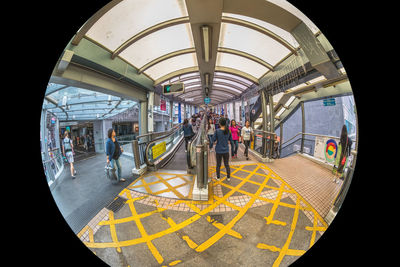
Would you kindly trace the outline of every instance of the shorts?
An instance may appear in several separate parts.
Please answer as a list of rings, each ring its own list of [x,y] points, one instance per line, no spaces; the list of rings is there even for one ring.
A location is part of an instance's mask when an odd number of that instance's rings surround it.
[[[66,157],[68,161],[68,163],[73,163],[74,161],[73,155],[72,151],[68,151],[67,153],[66,151]]]

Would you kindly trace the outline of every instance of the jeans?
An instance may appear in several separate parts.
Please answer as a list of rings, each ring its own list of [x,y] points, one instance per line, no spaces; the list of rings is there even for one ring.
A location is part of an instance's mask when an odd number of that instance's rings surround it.
[[[233,140],[233,142],[231,142],[231,154],[232,156],[237,155],[238,145],[238,140]]]
[[[228,179],[229,177],[230,179],[230,175],[229,158],[229,153],[225,153],[221,154],[217,153],[216,156],[217,164],[216,169],[217,177],[220,178],[220,173],[221,161],[223,157],[224,163],[224,165],[226,169]]]
[[[111,167],[115,169],[116,167],[117,171],[117,180],[118,182],[121,178],[122,169],[121,164],[119,159],[112,159],[111,162]]]
[[[185,143],[185,150],[187,150],[189,140],[190,141],[192,137],[193,136],[186,136],[184,137]]]
[[[209,143],[209,148],[212,149],[213,145],[213,135],[208,135]]]
[[[245,149],[244,153],[247,158],[248,156],[248,149],[250,145],[250,140],[244,140]]]

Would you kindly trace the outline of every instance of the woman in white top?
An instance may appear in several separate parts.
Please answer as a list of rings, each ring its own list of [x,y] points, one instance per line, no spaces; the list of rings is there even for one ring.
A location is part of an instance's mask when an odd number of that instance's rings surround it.
[[[251,136],[252,136],[254,132],[252,128],[250,126],[250,122],[247,120],[246,119],[245,125],[246,126],[242,128],[241,133],[241,140],[243,144],[244,142],[245,148],[244,155],[246,156],[246,160],[248,160],[248,148],[250,145],[251,140]]]
[[[62,144],[62,151],[64,156],[68,161],[68,162],[70,165],[70,170],[72,178],[74,179],[76,174],[76,170],[74,168],[74,164],[73,166],[74,160],[74,148],[72,140],[67,136],[69,135],[68,131],[66,131],[65,130],[64,137]]]
[[[207,126],[207,133],[209,141],[209,145],[210,151],[212,151],[213,145],[213,139],[212,139],[215,132],[215,126],[212,119],[210,118],[209,118]]]

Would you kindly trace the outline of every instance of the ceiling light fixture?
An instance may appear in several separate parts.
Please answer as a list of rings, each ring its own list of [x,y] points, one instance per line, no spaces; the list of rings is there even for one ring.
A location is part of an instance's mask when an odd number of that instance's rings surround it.
[[[203,53],[205,62],[209,62],[210,58],[210,52],[211,32],[211,27],[206,25],[201,27],[202,36],[203,44]]]

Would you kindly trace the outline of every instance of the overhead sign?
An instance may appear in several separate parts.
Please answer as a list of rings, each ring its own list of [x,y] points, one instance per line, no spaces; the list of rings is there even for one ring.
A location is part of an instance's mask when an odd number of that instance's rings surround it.
[[[184,91],[184,84],[182,83],[175,83],[171,84],[167,84],[163,86],[163,94],[165,95],[179,93],[183,93]]]
[[[211,101],[212,100],[208,97],[207,96],[204,100],[205,104],[209,104]]]
[[[166,142],[165,141],[158,144],[153,146],[152,148],[153,160],[157,158],[161,155],[166,152]]]
[[[327,98],[329,99],[324,99],[323,101],[323,105],[326,106],[334,106],[336,105],[335,98]]]

